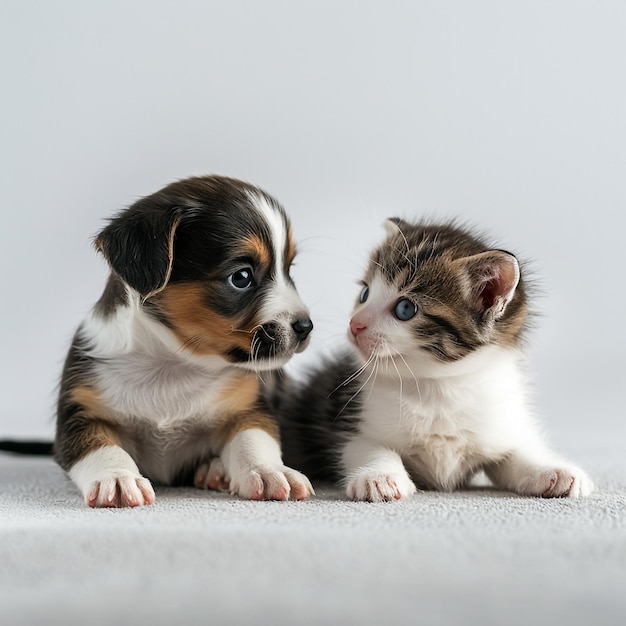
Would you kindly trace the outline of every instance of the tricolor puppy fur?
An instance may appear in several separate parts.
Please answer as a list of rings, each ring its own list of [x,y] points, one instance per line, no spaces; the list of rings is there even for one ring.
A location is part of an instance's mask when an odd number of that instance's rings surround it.
[[[482,469],[496,487],[526,495],[550,497],[587,495],[593,484],[583,470],[558,456],[548,447],[530,408],[522,363],[523,336],[527,325],[529,296],[520,266],[514,255],[487,245],[483,239],[454,224],[409,223],[398,218],[386,222],[387,237],[372,253],[349,326],[350,349],[313,373],[307,383],[283,397],[281,409],[286,461],[307,472],[310,478],[333,478],[343,481],[348,497],[358,500],[383,501],[408,497],[419,488],[452,490],[465,485]]]
[[[180,180],[141,200],[112,219],[96,238],[96,247],[110,264],[111,272],[101,298],[76,333],[66,361],[60,389],[55,447],[56,458],[83,494],[87,504],[96,507],[120,507],[154,503],[155,496],[151,482],[170,484],[192,483],[201,488],[229,488],[232,493],[251,499],[304,499],[313,491],[306,477],[282,464],[278,428],[267,407],[271,384],[262,381],[306,346],[313,324],[288,272],[296,254],[289,221],[281,205],[263,190],[238,180],[213,175]]]

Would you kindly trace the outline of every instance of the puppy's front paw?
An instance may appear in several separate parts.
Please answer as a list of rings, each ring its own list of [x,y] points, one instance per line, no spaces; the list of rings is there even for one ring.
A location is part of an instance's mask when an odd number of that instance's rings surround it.
[[[374,502],[378,502],[398,500],[413,495],[416,491],[416,487],[407,474],[398,472],[390,473],[384,473],[364,472],[355,474],[348,480],[347,487],[347,496],[354,500]]]
[[[295,470],[282,465],[277,467],[259,466],[246,471],[242,471],[232,478],[230,482],[230,492],[250,500],[286,500],[290,498],[294,500],[301,500],[315,493],[307,477]]]
[[[155,493],[149,480],[143,477],[127,473],[119,475],[107,476],[92,482],[85,494],[85,502],[91,507],[99,508],[106,507],[118,508],[127,507],[133,507],[155,503]]]
[[[550,469],[538,469],[536,474],[527,477],[520,483],[520,493],[548,498],[555,497],[566,497],[575,498],[589,495],[593,490],[593,483],[587,474],[582,470],[574,466]]]
[[[210,489],[220,491],[224,491],[228,490],[230,481],[227,475],[221,460],[219,457],[214,457],[210,462],[199,465],[195,473],[194,480],[194,484],[197,488],[204,489]]]

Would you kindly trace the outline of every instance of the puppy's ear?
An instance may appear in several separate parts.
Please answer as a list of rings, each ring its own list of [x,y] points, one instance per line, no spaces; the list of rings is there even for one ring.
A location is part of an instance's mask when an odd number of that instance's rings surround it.
[[[176,230],[182,219],[182,210],[175,208],[155,205],[153,198],[148,197],[141,200],[112,219],[110,223],[95,237],[95,246],[104,256],[115,273],[146,299],[162,290],[167,284],[172,270],[173,260],[174,241]]]

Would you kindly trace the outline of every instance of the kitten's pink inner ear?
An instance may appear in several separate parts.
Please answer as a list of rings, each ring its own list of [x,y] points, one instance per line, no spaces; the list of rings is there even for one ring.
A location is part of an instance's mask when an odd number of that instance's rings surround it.
[[[513,256],[503,254],[496,262],[494,268],[496,275],[486,281],[482,288],[481,297],[483,310],[489,310],[501,301],[504,307],[511,299],[519,281],[519,271],[517,262]]]
[[[514,255],[498,250],[490,250],[473,256],[460,259],[455,262],[466,277],[467,294],[473,307],[486,320],[495,320],[502,316],[508,304],[512,300],[520,278],[520,272],[518,263]]]

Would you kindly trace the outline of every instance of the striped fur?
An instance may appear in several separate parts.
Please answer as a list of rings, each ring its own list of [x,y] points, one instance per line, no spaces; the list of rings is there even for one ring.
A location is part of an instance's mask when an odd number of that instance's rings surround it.
[[[306,384],[284,391],[279,409],[286,461],[315,478],[341,480],[349,497],[359,500],[382,501],[411,496],[417,487],[450,490],[466,485],[476,473],[483,469],[497,487],[528,495],[576,497],[590,492],[593,484],[583,471],[554,454],[545,443],[529,407],[526,382],[522,373],[522,342],[528,319],[527,290],[519,263],[512,254],[490,247],[480,238],[453,224],[411,224],[397,218],[387,221],[387,238],[373,251],[349,325],[350,349],[311,374]]]

